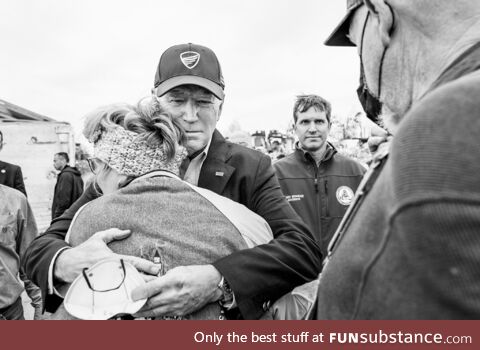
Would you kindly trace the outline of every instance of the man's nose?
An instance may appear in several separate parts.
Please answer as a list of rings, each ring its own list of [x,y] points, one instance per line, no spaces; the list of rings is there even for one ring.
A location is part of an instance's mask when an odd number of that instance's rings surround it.
[[[315,123],[311,122],[313,123],[309,123],[307,131],[308,130],[310,132],[316,132],[317,130]]]
[[[197,108],[194,102],[192,101],[188,101],[185,105],[182,118],[185,122],[192,123],[198,120],[197,112]]]

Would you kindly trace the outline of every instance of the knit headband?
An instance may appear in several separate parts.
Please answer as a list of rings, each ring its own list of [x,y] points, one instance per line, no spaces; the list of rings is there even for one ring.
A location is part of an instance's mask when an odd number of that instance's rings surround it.
[[[94,143],[94,156],[107,164],[121,174],[129,176],[139,176],[155,170],[166,170],[178,175],[180,165],[187,154],[186,150],[183,146],[178,146],[177,153],[169,162],[165,153],[164,145],[149,145],[146,140],[137,133],[126,130],[121,127],[117,127],[109,130],[97,130],[89,140]]]

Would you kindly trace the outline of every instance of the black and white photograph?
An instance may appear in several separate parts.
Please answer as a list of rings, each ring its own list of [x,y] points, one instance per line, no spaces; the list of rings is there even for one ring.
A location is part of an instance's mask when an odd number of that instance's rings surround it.
[[[480,0],[245,0],[113,1],[7,0],[2,2],[0,80],[0,320],[480,320]],[[459,344],[446,339],[440,344]]]

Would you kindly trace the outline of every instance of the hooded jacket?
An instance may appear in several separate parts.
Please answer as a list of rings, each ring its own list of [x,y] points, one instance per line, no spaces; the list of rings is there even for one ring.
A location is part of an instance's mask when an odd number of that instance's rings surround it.
[[[64,166],[66,167],[59,173],[55,187],[52,208],[52,220],[62,215],[64,211],[68,209],[81,195],[83,192],[83,181],[81,177],[81,174],[77,168],[68,166]]]

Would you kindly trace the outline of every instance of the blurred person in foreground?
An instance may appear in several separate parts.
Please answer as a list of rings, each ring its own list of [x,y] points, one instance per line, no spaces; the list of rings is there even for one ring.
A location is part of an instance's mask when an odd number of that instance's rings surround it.
[[[53,165],[56,170],[60,172],[57,177],[57,181],[55,186],[51,212],[52,212],[52,220],[60,216],[80,197],[83,192],[83,182],[80,171],[75,167],[69,166],[69,157],[67,153],[63,152],[59,152],[54,155]]]
[[[289,202],[297,213],[311,229],[318,244],[322,251],[322,255],[326,256],[328,244],[354,196],[356,190],[365,172],[365,168],[359,163],[352,159],[339,154],[333,145],[327,141],[331,126],[331,106],[329,102],[317,95],[302,95],[297,97],[293,108],[294,130],[298,139],[293,153],[274,163],[274,168],[283,192]]]
[[[154,279],[134,292],[134,299],[150,298],[142,315],[146,317],[171,316],[184,316],[204,306],[215,293],[224,307],[228,318],[241,319],[256,319],[269,310],[274,301],[295,287],[315,279],[321,268],[321,253],[311,233],[283,196],[269,157],[258,152],[226,141],[216,127],[221,114],[225,97],[225,84],[218,59],[212,50],[203,46],[189,43],[170,47],[161,55],[154,81],[153,95],[158,101],[161,109],[172,116],[184,130],[187,138],[186,147],[188,155],[180,166],[180,178],[192,184],[207,189],[244,205],[249,209],[264,218],[272,229],[274,239],[268,243],[235,252],[212,263],[172,270],[169,274]],[[90,186],[78,201],[60,217],[55,220],[45,234],[34,241],[25,255],[24,266],[28,275],[41,287],[47,310],[55,310],[61,301],[52,291],[53,284],[58,282],[69,283],[80,273],[82,264],[91,264],[113,254],[105,245],[112,240],[125,238],[125,234],[118,233],[107,236],[94,236],[81,245],[70,249],[64,239],[72,218],[79,207],[97,196]],[[158,274],[158,267],[146,259],[133,257],[128,261],[144,272]],[[221,295],[216,294],[218,289],[222,291]]]
[[[28,246],[37,235],[37,228],[34,216],[26,197],[21,192],[6,186],[0,184],[0,296],[0,319],[15,320],[24,320],[24,314],[21,295],[25,288],[35,310],[34,316],[36,320],[41,318],[41,308],[42,302],[40,290],[30,281],[26,277],[20,265],[20,260]],[[18,277],[24,282],[23,286]]]
[[[480,179],[480,137],[480,2],[476,0],[449,1],[445,0],[347,0],[348,14],[327,41],[326,45],[357,46],[361,64],[361,86],[357,92],[368,116],[376,122],[383,108],[382,124],[394,135],[389,148],[377,154],[330,246],[326,264],[320,276],[317,319],[480,319]]]

